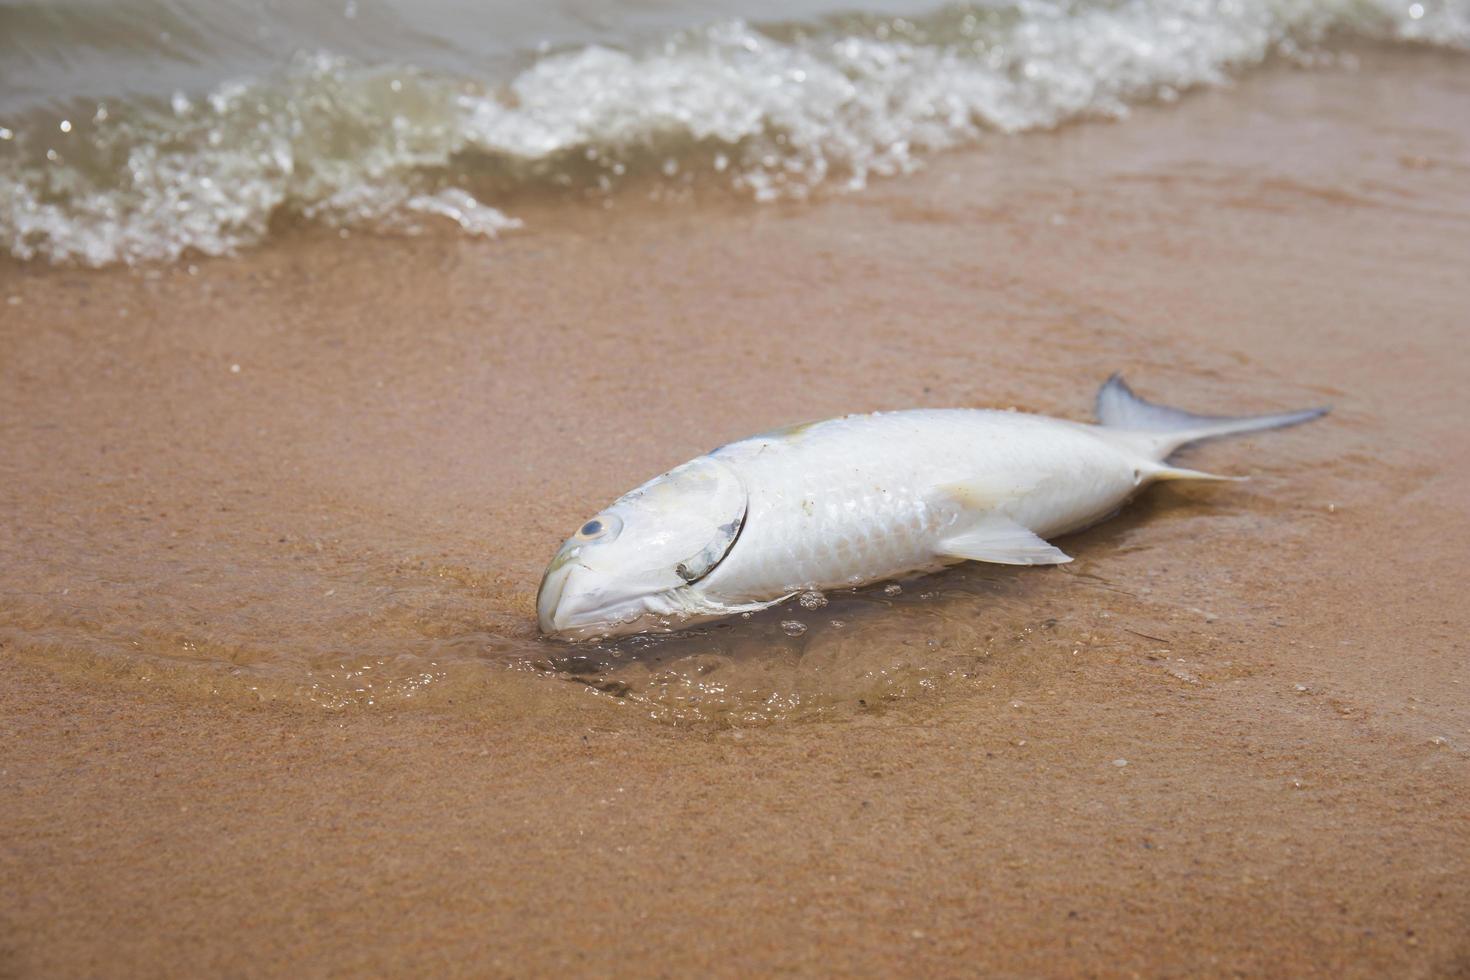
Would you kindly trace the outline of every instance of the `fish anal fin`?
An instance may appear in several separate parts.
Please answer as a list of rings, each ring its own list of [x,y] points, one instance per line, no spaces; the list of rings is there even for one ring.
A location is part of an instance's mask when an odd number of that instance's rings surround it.
[[[1000,514],[989,514],[962,531],[943,540],[938,549],[941,555],[952,558],[1001,564],[1022,565],[1060,564],[1070,562],[1072,558],[1025,527]]]
[[[1147,472],[1146,475],[1150,480],[1157,481],[1188,480],[1222,482],[1244,482],[1250,479],[1245,476],[1234,476],[1213,474],[1201,471],[1185,468],[1162,465]]]

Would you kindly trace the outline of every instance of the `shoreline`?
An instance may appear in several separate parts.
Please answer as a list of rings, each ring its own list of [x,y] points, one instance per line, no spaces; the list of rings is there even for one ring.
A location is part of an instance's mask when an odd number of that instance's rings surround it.
[[[1470,677],[1454,563],[1468,546],[1463,255],[1470,253],[1470,86],[1456,58],[1377,51],[1357,71],[1274,68],[1117,124],[1084,124],[941,155],[919,174],[803,206],[639,206],[559,213],[499,241],[296,234],[236,258],[137,272],[0,267],[0,344],[0,468],[19,477],[0,490],[0,715],[0,875],[18,885],[0,917],[0,974],[472,971],[1080,972],[1453,975],[1469,968]],[[814,624],[801,645],[776,648],[759,629],[606,670],[614,694],[504,664],[547,654],[534,632],[534,583],[565,530],[629,486],[732,437],[849,411],[974,404],[1085,418],[1097,383],[1120,368],[1146,397],[1202,411],[1270,411],[1333,401],[1334,415],[1312,426],[1200,446],[1186,464],[1253,477],[1240,486],[1155,488],[1110,523],[1068,538],[1066,570],[966,570],[906,585],[904,602],[863,612],[860,632]]]

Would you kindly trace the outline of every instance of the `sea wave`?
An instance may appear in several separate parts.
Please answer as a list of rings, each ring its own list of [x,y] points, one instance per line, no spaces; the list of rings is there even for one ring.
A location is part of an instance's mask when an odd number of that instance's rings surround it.
[[[218,85],[202,95],[89,99],[30,113],[0,129],[0,245],[16,258],[99,265],[175,260],[188,253],[226,255],[264,240],[277,218],[298,217],[340,227],[414,232],[432,221],[451,220],[470,234],[489,236],[520,226],[513,214],[518,195],[542,187],[606,196],[638,176],[678,185],[711,178],[759,201],[806,196],[820,188],[859,189],[874,177],[907,173],[933,152],[975,141],[989,131],[1016,133],[1089,117],[1120,117],[1138,103],[1173,99],[1187,89],[1216,84],[1275,55],[1309,60],[1366,39],[1470,50],[1470,0],[1022,0],[998,5],[957,4],[916,19],[854,14],[802,23],[752,24],[733,19],[626,47],[592,44],[527,57],[526,66],[504,78],[364,61],[328,52],[299,53],[282,72]]]

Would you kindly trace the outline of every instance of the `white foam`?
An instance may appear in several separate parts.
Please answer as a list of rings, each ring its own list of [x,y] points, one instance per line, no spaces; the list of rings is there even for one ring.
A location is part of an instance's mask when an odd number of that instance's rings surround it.
[[[907,173],[930,153],[976,140],[986,131],[1023,132],[1083,117],[1120,117],[1140,101],[1167,100],[1192,87],[1217,84],[1270,56],[1331,47],[1338,39],[1375,39],[1470,49],[1470,0],[1136,0],[1123,2],[1024,0],[1012,5],[951,8],[919,21],[867,17],[763,31],[736,20],[674,35],[643,51],[594,46],[541,56],[507,83],[435,76],[410,68],[361,67],[325,53],[302,57],[280,78],[227,84],[196,100],[182,93],[162,104],[114,104],[66,134],[51,120],[20,128],[0,148],[0,243],[16,257],[97,264],[175,259],[187,251],[224,255],[263,239],[275,214],[287,212],[341,226],[416,231],[426,218],[452,221],[471,234],[492,236],[520,225],[484,198],[513,207],[518,188],[541,182],[608,190],[634,172],[680,181],[708,172],[761,200],[806,195],[818,187],[860,188],[872,177]]]

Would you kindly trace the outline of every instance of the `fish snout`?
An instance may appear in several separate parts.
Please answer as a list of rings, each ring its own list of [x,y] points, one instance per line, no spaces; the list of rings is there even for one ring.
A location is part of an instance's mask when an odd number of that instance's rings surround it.
[[[537,609],[539,626],[542,632],[548,635],[558,633],[557,617],[568,583],[578,569],[584,567],[573,561],[556,561],[549,567],[540,585],[537,597]]]

